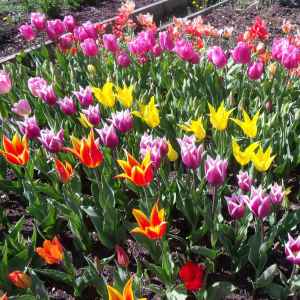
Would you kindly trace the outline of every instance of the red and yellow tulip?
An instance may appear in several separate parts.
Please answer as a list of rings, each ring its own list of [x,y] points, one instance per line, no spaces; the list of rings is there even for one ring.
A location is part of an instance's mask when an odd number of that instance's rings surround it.
[[[20,165],[25,165],[27,162],[29,158],[29,154],[27,142],[27,132],[23,137],[22,142],[19,138],[17,134],[15,134],[12,140],[13,141],[8,140],[4,134],[3,139],[3,143],[5,151],[4,151],[0,149],[0,154],[4,155],[7,161],[13,164]]]
[[[32,283],[32,282],[31,278],[27,275],[23,273],[20,271],[15,271],[10,274],[8,274],[8,277],[12,280],[15,285],[21,288],[25,288],[26,289],[31,287]]]
[[[63,256],[63,251],[60,243],[57,237],[53,237],[55,238],[52,241],[48,240],[44,241],[43,246],[43,248],[39,247],[40,248],[36,248],[37,253],[44,259],[45,259],[46,263],[51,264],[60,262]]]
[[[0,300],[7,300],[7,293],[5,293],[1,298]]]
[[[159,200],[157,200],[157,201],[153,208],[151,215],[151,220],[148,219],[143,212],[139,210],[133,209],[133,214],[135,217],[140,227],[141,228],[136,228],[129,233],[140,233],[146,236],[151,239],[157,239],[162,237],[166,229],[166,226],[167,222],[164,222],[164,216],[165,210],[164,208],[159,211],[158,210],[158,204]]]
[[[76,138],[74,136],[70,136],[74,149],[75,150],[68,148],[63,148],[61,149],[72,153],[77,156],[81,163],[90,168],[95,168],[101,164],[103,158],[103,154],[101,152],[98,148],[96,141],[94,139],[93,129],[91,129],[91,131],[88,137],[88,140],[84,138],[80,141]]]
[[[64,183],[68,182],[75,174],[74,170],[72,168],[71,164],[67,161],[65,161],[66,166],[60,161],[53,157],[59,176],[61,182]]]

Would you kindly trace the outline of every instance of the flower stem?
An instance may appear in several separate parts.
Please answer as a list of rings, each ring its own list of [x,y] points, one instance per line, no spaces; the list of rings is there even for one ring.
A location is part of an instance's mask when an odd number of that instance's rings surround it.
[[[255,81],[253,79],[253,81],[250,93],[249,98],[250,102],[251,101],[251,97],[253,92],[254,84]]]
[[[38,197],[38,195],[33,183],[33,182],[29,173],[26,167],[27,166],[23,166],[26,174],[29,179],[29,181],[30,183],[35,196]]]
[[[160,237],[158,240],[162,253],[163,257],[163,258],[165,261],[166,266],[168,270],[167,271],[168,275],[169,273],[169,279],[171,285],[171,268],[168,260],[167,259],[166,255],[164,251],[163,245]]]
[[[259,219],[261,220],[261,246],[264,242],[264,226],[263,219]]]
[[[157,169],[155,172],[157,180],[158,187],[159,193],[159,198],[161,198],[161,192],[160,181],[158,171]]]
[[[212,220],[214,221],[215,210],[216,206],[217,190],[217,186],[214,186],[213,202],[212,213]]]
[[[147,191],[145,184],[144,186],[143,186],[146,198],[148,211],[149,217],[151,216],[151,211],[150,204]]]
[[[74,122],[79,134],[81,137],[82,139],[83,136],[81,131],[76,121],[76,120],[73,115],[71,116]]]
[[[239,220],[235,219],[235,238],[237,238],[238,234],[238,221]]]
[[[193,172],[193,176],[194,186],[195,192],[196,190],[196,185],[197,187],[196,182],[196,171],[194,168]]]
[[[61,118],[60,118],[59,114],[55,105],[52,106],[57,115],[60,122],[62,122]]]
[[[292,280],[295,274],[296,268],[296,264],[294,264],[293,268],[290,279],[288,280],[291,281]]]
[[[98,167],[96,167],[97,168],[94,168],[95,175],[96,175],[97,182],[99,189],[100,194],[101,192],[101,177],[100,172]]]

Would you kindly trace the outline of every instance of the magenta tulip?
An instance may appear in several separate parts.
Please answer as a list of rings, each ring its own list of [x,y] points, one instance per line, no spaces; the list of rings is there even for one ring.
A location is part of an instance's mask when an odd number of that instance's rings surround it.
[[[124,68],[126,68],[130,66],[131,60],[129,54],[125,52],[121,52],[117,54],[117,60],[120,66]]]
[[[152,162],[151,168],[154,172],[154,170],[158,170],[160,168],[162,160],[161,159],[161,152],[159,148],[155,146],[151,148],[151,147],[148,146],[146,149],[141,149],[141,155],[143,160],[144,158],[151,149],[150,158],[151,162]]]
[[[147,52],[151,52],[153,47],[156,45],[156,41],[152,31],[148,31],[146,32],[141,32],[139,35],[138,40],[140,44],[143,49],[143,51]]]
[[[140,64],[143,64],[147,62],[147,55],[144,53],[143,52],[137,60]]]
[[[95,39],[97,39],[98,36],[97,31],[94,25],[91,21],[87,21],[86,23],[82,24],[82,26],[85,30],[88,36],[88,38]]]
[[[87,39],[88,39],[88,35],[84,28],[81,26],[76,26],[74,29],[74,35],[75,37],[78,41],[83,42]]]
[[[33,77],[35,78],[30,78],[28,81],[28,87],[31,93],[34,97],[38,97],[39,96],[37,92],[37,90],[42,90],[44,86],[47,86],[47,82],[42,78],[38,77]]]
[[[62,147],[63,143],[64,129],[61,129],[56,135],[53,128],[51,128],[51,130],[46,129],[46,130],[41,131],[41,138],[37,138],[45,148],[45,149],[51,153],[58,153]]]
[[[31,113],[31,108],[27,100],[26,99],[22,99],[17,102],[19,103],[15,103],[12,109],[12,111],[20,116],[24,117],[30,115]]]
[[[75,114],[76,110],[76,109],[72,96],[69,99],[66,95],[65,98],[59,98],[59,101],[57,102],[59,105],[62,112],[67,115],[71,116]]]
[[[237,46],[236,46],[234,50],[229,50],[235,63],[241,64],[245,64],[250,62],[251,58],[250,50],[249,49],[247,43],[239,42]]]
[[[179,40],[177,41],[176,42],[176,46],[172,51],[178,55],[183,61],[186,61],[192,59],[194,55],[194,52],[190,43],[189,43],[185,40]]]
[[[224,196],[224,197],[228,204],[228,209],[229,213],[232,217],[236,219],[240,219],[244,216],[245,212],[244,202],[243,201],[241,197],[242,196],[237,196],[234,192],[231,197],[232,198],[228,197]]]
[[[270,111],[272,108],[272,104],[270,100],[266,103],[266,110]]]
[[[289,241],[285,244],[285,252],[289,261],[296,265],[299,265],[300,263],[300,236],[295,240],[291,237],[289,233],[288,234]]]
[[[226,176],[226,172],[228,163],[228,159],[222,160],[218,154],[216,160],[213,160],[208,154],[207,156],[206,165],[205,169],[206,179],[211,185],[216,186],[221,185],[224,181]]]
[[[216,67],[221,68],[225,68],[227,64],[228,60],[228,59],[222,48],[218,46],[213,46],[215,47],[210,47],[207,52],[207,56],[209,60],[210,61],[215,64]]]
[[[87,108],[91,105],[94,105],[94,98],[90,88],[90,86],[87,86],[85,90],[80,86],[80,91],[74,92],[72,92],[77,98],[79,100],[80,104],[86,108]]]
[[[184,147],[185,145],[185,143],[192,144],[195,142],[195,138],[194,135],[191,135],[190,137],[184,134],[183,139],[177,139],[178,143],[179,143],[180,147]]]
[[[261,61],[253,61],[249,63],[247,70],[247,74],[250,79],[255,80],[259,79],[261,77],[263,70],[263,62]]]
[[[11,81],[8,75],[5,71],[1,70],[0,71],[0,95],[5,94],[9,92],[11,88]]]
[[[253,177],[252,175],[248,175],[248,172],[243,172],[241,169],[239,172],[239,175],[237,175],[238,183],[239,186],[244,193],[246,193],[250,191],[253,183]]]
[[[32,25],[28,25],[26,22],[26,24],[21,26],[19,29],[19,30],[24,37],[28,40],[34,40],[36,38],[35,31],[34,33]]]
[[[35,91],[39,94],[38,95],[46,104],[51,105],[55,105],[57,101],[57,97],[54,90],[53,85],[52,83],[51,85],[47,86],[48,85],[43,86],[42,89]]]
[[[166,136],[162,137],[164,138],[157,137],[155,141],[155,142],[159,148],[162,156],[168,155],[166,154],[169,152],[169,148],[166,138]]]
[[[275,205],[281,205],[284,199],[286,192],[287,191],[282,191],[282,186],[279,186],[276,182],[274,186],[271,186],[270,197],[272,201]]]
[[[69,15],[70,16],[65,16],[63,22],[64,26],[66,30],[67,31],[71,33],[73,33],[76,26],[76,24],[75,20],[73,16]]]
[[[193,64],[198,64],[200,62],[201,58],[201,57],[198,53],[194,52],[194,55],[192,59],[190,59],[190,62]]]
[[[103,37],[103,41],[104,45],[108,51],[115,53],[118,49],[118,45],[116,41],[116,36],[113,34],[104,34]]]
[[[68,37],[61,37],[60,41],[59,42],[60,46],[63,48],[65,48],[72,44],[71,38],[70,40]]]
[[[284,38],[278,39],[280,38],[274,38],[272,48],[272,55],[276,60],[281,62],[282,58],[282,49],[284,45],[288,46],[289,44],[289,40]]]
[[[131,131],[133,128],[133,124],[131,116],[128,109],[120,112],[112,113],[112,120],[110,119],[106,119],[109,123],[114,125],[114,129],[118,132],[122,134],[124,134],[127,132]]]
[[[46,30],[46,32],[49,39],[53,42],[54,42],[58,41],[59,37],[60,36],[55,35],[47,25]]]
[[[94,40],[92,38],[88,38],[82,43],[81,44],[81,48],[82,48],[84,53],[88,56],[92,57],[97,56],[98,52],[98,47]]]
[[[292,45],[284,45],[282,48],[282,64],[288,69],[290,69],[297,68],[299,59],[299,49]]]
[[[44,31],[46,28],[45,15],[40,13],[32,12],[31,15],[31,23],[36,30],[40,31]]]
[[[55,20],[48,21],[48,27],[53,34],[59,37],[63,35],[64,33],[64,28],[61,20],[57,19]]]
[[[36,119],[35,114],[34,116],[30,118],[31,117],[25,116],[24,122],[16,121],[22,134],[26,134],[27,132],[27,137],[30,139],[34,139],[40,136],[40,133],[41,131],[36,121]]]
[[[138,55],[142,54],[144,51],[144,50],[140,43],[139,39],[135,38],[133,38],[132,41],[127,43],[128,48],[131,53]]]
[[[174,47],[174,44],[167,31],[163,31],[165,32],[159,32],[159,38],[160,44],[163,49],[167,51],[172,51]]]
[[[100,130],[95,128],[95,130],[99,135],[105,147],[112,149],[116,148],[118,146],[119,142],[117,134],[115,133],[113,125],[109,126],[108,127],[105,123],[103,129]]]
[[[156,45],[155,47],[154,45],[153,52],[154,56],[156,57],[160,57],[162,53],[163,50],[161,46],[160,45]]]
[[[197,148],[195,144],[196,143],[191,144],[185,143],[185,145],[181,147],[181,154],[183,163],[185,164],[187,168],[195,170],[196,169],[200,166],[201,162],[201,158],[202,150],[203,145],[202,144]]]
[[[88,109],[89,110],[83,109],[82,110],[86,118],[91,125],[96,126],[100,124],[101,118],[100,114],[99,103],[95,106],[90,105]]]

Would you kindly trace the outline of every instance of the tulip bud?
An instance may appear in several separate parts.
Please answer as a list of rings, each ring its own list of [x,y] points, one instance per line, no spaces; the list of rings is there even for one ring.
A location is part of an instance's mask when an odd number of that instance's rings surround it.
[[[242,111],[244,107],[244,98],[242,98],[239,103],[238,108],[239,111]]]
[[[67,80],[66,76],[64,72],[62,72],[61,75],[60,81],[61,79],[61,83],[64,87],[66,84]]]
[[[73,67],[71,65],[70,70],[71,76],[72,78],[76,78],[77,76],[77,74]]]
[[[102,266],[101,262],[98,257],[95,257],[94,261],[94,265],[97,271],[100,272],[102,270]]]
[[[26,289],[31,287],[32,283],[32,282],[31,278],[27,275],[23,273],[20,271],[15,271],[10,274],[8,274],[8,277],[12,280],[15,285],[21,288],[22,288]]]
[[[130,86],[133,86],[135,83],[135,81],[133,77],[132,77],[130,81]]]
[[[218,79],[218,83],[220,86],[223,82],[223,78],[222,75],[219,75]]]
[[[230,99],[230,105],[232,108],[235,104],[235,98],[232,92],[231,92],[229,97]]]
[[[158,87],[156,87],[156,98],[158,101],[159,103],[161,99],[161,94]]]
[[[52,76],[59,76],[59,72],[58,71],[52,62],[50,62],[50,69]]]
[[[94,66],[92,65],[88,65],[88,69],[91,74],[94,75],[96,74],[96,70]]]
[[[294,140],[296,144],[299,144],[299,139],[295,131],[294,134]]]
[[[122,266],[126,268],[127,268],[129,263],[129,259],[126,253],[122,248],[117,245],[115,245],[117,249],[118,255],[118,263]]]
[[[9,63],[9,68],[13,76],[16,76],[16,72],[17,72],[15,65],[11,63]],[[22,64],[18,65],[21,66],[21,65]]]
[[[272,108],[272,104],[270,100],[266,103],[266,110],[270,111]]]

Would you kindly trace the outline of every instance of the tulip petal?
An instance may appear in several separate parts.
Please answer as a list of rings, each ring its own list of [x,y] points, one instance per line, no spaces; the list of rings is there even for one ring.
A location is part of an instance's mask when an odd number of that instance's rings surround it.
[[[133,210],[133,214],[135,217],[140,227],[144,232],[146,228],[151,226],[151,224],[149,220],[142,211],[134,209]]]
[[[121,294],[115,289],[109,285],[107,285],[108,292],[109,296],[109,300],[123,300],[123,298]]]
[[[12,154],[4,152],[1,149],[0,153],[6,157],[7,161],[13,164],[19,165],[23,165],[23,161],[22,161],[16,156]]]
[[[18,156],[22,154],[24,150],[24,148],[25,148],[23,144],[19,138],[17,134],[15,134],[12,140],[12,143],[15,150],[15,152],[17,155]],[[14,152],[9,152],[12,153],[14,154]],[[27,133],[26,136],[27,138]]]
[[[132,290],[132,283],[133,277],[131,277],[129,281],[126,284],[123,291],[123,300],[134,300],[134,298]]]
[[[132,168],[136,166],[139,166],[140,168],[140,165],[138,161],[134,158],[124,149],[123,149],[126,155],[127,159],[128,162],[131,167]]]
[[[131,172],[131,177],[134,183],[139,186],[145,185],[144,172],[139,166],[135,166],[135,168],[134,166]]]
[[[156,227],[156,226],[160,225],[161,222],[160,221],[158,213],[158,204],[159,200],[158,199],[154,206],[152,210],[151,216],[151,220],[152,226]]]
[[[70,136],[74,149],[78,154],[80,154],[81,144],[81,143],[76,137],[72,136]]]
[[[140,233],[144,235],[149,238],[152,238],[145,232],[147,231],[145,231],[140,228],[136,228],[134,229],[129,233]]]
[[[3,136],[3,143],[5,151],[5,152],[10,153],[16,156],[18,156],[17,152],[13,144],[13,142],[12,142],[6,138],[5,133]],[[16,137],[17,137],[17,135],[16,133],[13,139]]]

